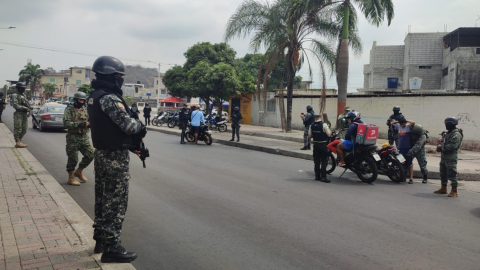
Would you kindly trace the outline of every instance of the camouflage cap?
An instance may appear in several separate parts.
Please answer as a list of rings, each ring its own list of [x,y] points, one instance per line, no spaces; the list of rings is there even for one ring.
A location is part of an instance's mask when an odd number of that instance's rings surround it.
[[[350,106],[349,108],[348,106],[344,108],[344,111],[351,111]]]

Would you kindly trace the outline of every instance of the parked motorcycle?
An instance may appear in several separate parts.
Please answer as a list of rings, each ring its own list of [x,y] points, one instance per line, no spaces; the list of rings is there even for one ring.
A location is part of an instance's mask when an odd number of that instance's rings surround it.
[[[402,164],[406,161],[402,154],[400,154],[396,148],[392,146],[388,146],[376,149],[376,153],[380,156],[380,160],[376,162],[377,168],[388,176],[392,181],[397,183],[405,181],[405,171]]]
[[[179,125],[179,114],[180,113],[176,112],[174,113],[170,116],[168,118],[168,122],[167,120],[168,126],[169,128],[173,128],[178,125]]]
[[[213,141],[212,138],[211,132],[209,129],[208,125],[204,125],[200,127],[200,130],[198,136],[198,141],[204,141],[206,145],[211,145]],[[185,137],[188,142],[194,142],[195,140],[195,135],[192,128],[191,127],[190,122],[187,127]]]
[[[159,117],[160,117],[164,114],[166,114],[162,111],[159,111],[155,117],[151,120],[151,124],[155,126],[159,125],[158,124]]]
[[[207,120],[210,129],[216,129],[220,132],[224,132],[227,131],[227,119],[219,116],[213,116],[213,115]]]

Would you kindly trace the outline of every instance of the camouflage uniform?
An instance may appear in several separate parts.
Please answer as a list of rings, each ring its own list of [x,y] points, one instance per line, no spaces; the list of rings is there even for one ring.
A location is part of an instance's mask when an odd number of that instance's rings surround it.
[[[441,185],[447,185],[450,179],[452,187],[458,187],[457,176],[457,169],[458,155],[458,151],[461,145],[463,138],[462,130],[456,129],[447,132],[446,134],[444,146],[441,154],[440,169]]]
[[[86,107],[84,106],[77,110],[74,106],[70,105],[65,110],[63,118],[64,125],[68,131],[66,137],[66,151],[68,159],[66,167],[67,172],[74,171],[78,162],[78,150],[82,153],[83,157],[79,165],[79,168],[84,169],[92,162],[94,156],[93,149],[90,143],[90,140],[88,135],[89,129],[88,127],[78,127],[83,123],[88,122],[88,115]]]
[[[340,114],[337,119],[337,126],[339,130],[338,138],[339,136],[341,139],[345,139],[346,131],[347,131],[349,126],[347,122],[344,118],[345,116],[345,114]]]
[[[17,92],[12,95],[13,106],[16,111],[14,113],[14,137],[15,141],[20,141],[27,132],[28,124],[28,115],[30,111],[28,107],[24,105],[28,102],[24,94]]]
[[[408,153],[413,157],[411,158],[416,158],[420,167],[422,173],[425,178],[428,175],[427,164],[426,152],[425,145],[427,141],[427,138],[425,134],[422,134],[413,146],[409,151]]]
[[[95,203],[94,240],[104,240],[105,251],[113,250],[116,246],[120,245],[120,236],[123,222],[127,208],[128,202],[129,181],[131,177],[129,173],[129,164],[130,158],[128,149],[112,150],[106,150],[96,149],[94,155],[95,183]],[[99,102],[102,111],[106,113],[113,122],[124,132],[129,135],[138,134],[143,126],[139,120],[131,118],[125,108],[123,102],[114,94],[108,94],[100,98]]]
[[[5,108],[6,104],[6,100],[5,100],[3,95],[0,95],[0,123],[2,123],[2,119],[1,119],[3,111]]]

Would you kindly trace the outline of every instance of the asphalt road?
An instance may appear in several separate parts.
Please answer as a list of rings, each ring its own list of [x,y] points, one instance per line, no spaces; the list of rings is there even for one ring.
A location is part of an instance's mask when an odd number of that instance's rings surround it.
[[[373,185],[362,184],[353,173],[346,173],[340,180],[338,171],[331,176],[332,183],[328,184],[313,181],[313,164],[303,160],[220,145],[180,145],[177,137],[149,131],[146,141],[151,157],[147,161],[147,168],[143,169],[140,161],[132,156],[129,206],[122,235],[123,246],[140,254],[134,265],[139,269],[375,269],[480,269],[480,235],[480,210],[478,194],[461,190],[460,198],[449,198],[432,194],[437,186],[420,184],[394,184],[382,175]],[[86,176],[91,180],[79,187],[66,186],[65,131],[41,132],[29,128],[23,141],[29,145],[28,149],[59,182],[83,209],[93,218],[94,189],[93,164],[86,169]],[[8,106],[2,118],[12,131],[12,107]]]

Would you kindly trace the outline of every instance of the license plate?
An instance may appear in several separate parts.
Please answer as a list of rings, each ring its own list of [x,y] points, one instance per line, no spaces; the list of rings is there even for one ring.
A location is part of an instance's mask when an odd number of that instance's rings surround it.
[[[55,117],[55,120],[58,121],[62,121],[63,119],[63,117]]]
[[[403,155],[400,154],[395,157],[402,163],[404,163],[406,160]]]
[[[381,159],[379,155],[377,154],[373,154],[373,156],[375,160],[376,161],[380,161]]]

